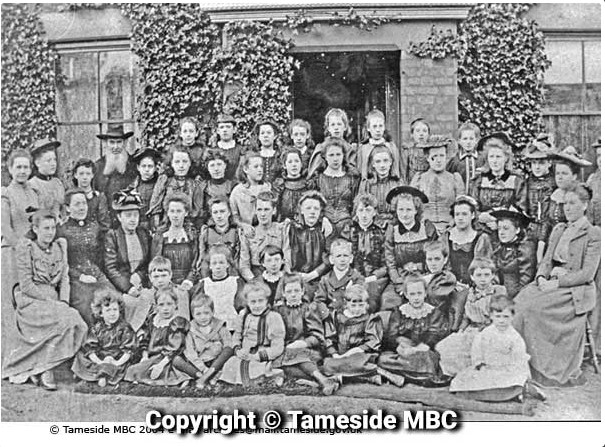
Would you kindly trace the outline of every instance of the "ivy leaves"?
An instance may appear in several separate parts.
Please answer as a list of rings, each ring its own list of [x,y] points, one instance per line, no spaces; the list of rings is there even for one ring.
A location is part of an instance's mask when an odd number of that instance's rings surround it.
[[[164,151],[178,132],[178,119],[185,114],[195,115],[206,128],[211,127],[216,116],[223,111],[231,113],[237,121],[239,143],[247,144],[255,122],[263,118],[271,118],[284,127],[291,116],[290,85],[295,64],[294,58],[288,53],[291,43],[271,24],[252,22],[234,22],[225,24],[222,30],[213,24],[197,4],[127,4],[121,9],[133,23],[132,48],[139,59],[141,95],[138,99],[138,117],[141,123],[143,144]]]
[[[2,81],[3,85],[1,114],[2,118],[2,158],[4,163],[9,152],[15,149],[28,149],[35,139],[56,135],[55,95],[55,77],[54,64],[57,56],[51,49],[43,35],[43,28],[38,16],[38,6],[25,4],[2,4]]]
[[[529,8],[529,4],[478,4],[472,8],[467,19],[461,23],[457,36],[433,30],[426,41],[409,45],[409,51],[417,56],[437,59],[449,56],[456,56],[458,60],[459,108],[459,120],[477,123],[485,134],[497,131],[507,131],[520,147],[526,144],[542,129],[541,109],[544,103],[543,79],[545,71],[550,65],[545,52],[544,36],[537,30],[536,23],[521,17]]]

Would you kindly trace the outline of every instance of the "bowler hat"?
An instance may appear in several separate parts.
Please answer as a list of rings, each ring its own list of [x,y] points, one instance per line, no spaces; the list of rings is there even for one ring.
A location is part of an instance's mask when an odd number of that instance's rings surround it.
[[[386,197],[386,202],[390,204],[394,198],[402,194],[409,194],[415,197],[420,198],[423,203],[428,203],[428,198],[423,192],[416,188],[409,186],[397,186],[389,191]]]
[[[131,137],[135,133],[131,131],[127,132],[124,132],[124,128],[123,124],[119,123],[111,123],[107,125],[107,129],[105,133],[101,133],[97,135],[97,139],[98,138],[102,140],[113,139],[120,139],[125,140]]]

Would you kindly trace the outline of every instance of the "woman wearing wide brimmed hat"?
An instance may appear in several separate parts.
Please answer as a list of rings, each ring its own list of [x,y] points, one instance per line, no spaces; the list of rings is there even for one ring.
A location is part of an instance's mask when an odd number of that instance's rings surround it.
[[[569,146],[564,149],[556,152],[550,155],[554,167],[556,188],[551,195],[549,199],[545,204],[546,209],[544,213],[544,225],[540,235],[541,240],[546,242],[554,226],[558,223],[567,221],[563,210],[565,193],[575,187],[581,179],[581,174],[582,168],[591,166],[590,162],[586,160],[578,153],[574,147]]]
[[[537,262],[540,262],[544,253],[547,236],[544,232],[546,227],[544,223],[548,210],[547,206],[550,196],[556,187],[552,167],[550,156],[557,151],[555,150],[551,134],[539,134],[533,142],[526,147],[523,154],[523,158],[529,166],[529,173],[527,177],[527,213],[533,220],[529,225],[526,232],[527,240],[535,244],[537,248],[536,253]]]
[[[586,382],[581,373],[581,368],[585,343],[587,314],[595,307],[598,297],[594,280],[600,264],[600,229],[591,225],[585,215],[591,196],[590,189],[583,185],[577,184],[564,192],[566,223],[557,224],[550,235],[545,255],[537,271],[536,280],[520,291],[515,299],[516,307],[513,325],[526,341],[533,378],[545,386],[572,386],[581,385]]]
[[[139,329],[145,320],[148,311],[152,304],[150,298],[140,292],[147,284],[147,267],[149,263],[150,245],[149,233],[139,226],[139,217],[141,206],[141,200],[136,191],[128,190],[122,190],[113,195],[112,207],[117,215],[119,226],[107,232],[105,236],[105,249],[104,264],[106,273],[109,280],[118,291],[124,293],[125,311],[125,318],[135,331]]]
[[[34,191],[38,194],[40,207],[52,210],[61,221],[66,216],[64,208],[65,188],[63,183],[57,176],[58,159],[57,150],[61,143],[49,138],[44,138],[34,142],[30,149],[31,156],[33,161],[32,169],[33,175],[29,182]]]
[[[16,340],[12,340],[10,352],[3,363],[2,378],[8,377],[12,383],[24,383],[29,380],[48,390],[56,390],[57,386],[53,374],[53,369],[76,354],[86,337],[87,327],[76,309],[69,306],[69,287],[67,243],[64,239],[56,237],[57,218],[51,210],[38,210],[31,217],[32,231],[22,239],[17,248],[17,268],[19,280],[19,287],[15,294],[16,319],[19,330]]]
[[[512,157],[513,144],[509,137],[503,132],[497,132],[481,139],[478,144],[478,151],[485,154],[488,169],[476,177],[472,183],[470,195],[476,199],[479,204],[478,227],[490,234],[493,243],[497,241],[496,232],[497,228],[495,218],[489,214],[493,209],[514,205],[525,212],[527,191],[525,180],[507,167]]]
[[[423,247],[426,242],[436,240],[438,236],[435,226],[429,221],[423,218],[423,207],[428,201],[426,195],[419,190],[409,186],[399,186],[392,189],[385,200],[393,206],[395,218],[394,222],[388,226],[385,236],[385,260],[391,282],[386,288],[382,297],[381,310],[392,309],[407,301],[404,296],[404,280],[410,273],[424,273],[425,257]]]
[[[492,259],[494,260],[500,284],[504,285],[510,299],[514,298],[520,290],[534,279],[536,269],[535,252],[535,244],[525,239],[525,230],[532,219],[513,206],[508,208],[496,209],[490,213],[497,221],[499,242],[495,247]]]

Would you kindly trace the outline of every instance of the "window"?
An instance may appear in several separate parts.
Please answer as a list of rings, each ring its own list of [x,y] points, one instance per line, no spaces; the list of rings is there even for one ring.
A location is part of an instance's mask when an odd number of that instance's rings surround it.
[[[97,159],[103,154],[102,142],[95,136],[105,130],[108,123],[123,123],[125,131],[136,130],[134,118],[137,71],[136,59],[129,50],[129,41],[102,47],[88,46],[90,47],[64,46],[58,47],[59,57],[56,67],[57,71],[57,86],[56,109],[58,124],[58,139],[62,142],[63,160],[73,162],[82,157]],[[134,151],[134,137],[128,141],[130,151]]]
[[[600,112],[600,68],[601,64],[600,51],[600,40],[548,40],[546,48],[548,56],[552,63],[552,67],[545,73],[546,95],[546,107],[547,113],[562,112],[588,112],[596,113]]]
[[[548,57],[552,64],[545,74],[546,103],[543,112],[547,131],[554,134],[556,144],[561,148],[571,145],[583,153],[587,159],[594,161],[595,155],[590,145],[601,135],[601,46],[600,37],[571,36],[562,37],[558,36],[547,39],[546,48]],[[584,169],[585,178],[594,168]]]

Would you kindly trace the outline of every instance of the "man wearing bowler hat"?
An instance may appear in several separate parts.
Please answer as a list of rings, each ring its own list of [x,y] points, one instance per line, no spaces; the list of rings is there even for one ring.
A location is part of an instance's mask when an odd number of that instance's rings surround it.
[[[99,191],[105,194],[110,204],[114,193],[126,188],[134,181],[137,176],[137,171],[135,165],[126,149],[126,140],[132,136],[134,132],[124,132],[123,124],[108,124],[106,132],[96,135],[104,144],[104,154],[95,164],[97,174],[94,179],[94,188]]]

